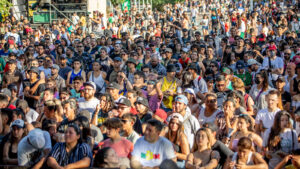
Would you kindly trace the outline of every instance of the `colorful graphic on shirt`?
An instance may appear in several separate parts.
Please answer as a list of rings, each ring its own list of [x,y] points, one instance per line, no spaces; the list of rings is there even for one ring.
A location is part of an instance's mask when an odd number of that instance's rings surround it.
[[[156,159],[160,159],[160,154],[153,154],[153,152],[149,151],[145,152],[147,153],[141,153],[141,158],[144,159],[149,160]]]

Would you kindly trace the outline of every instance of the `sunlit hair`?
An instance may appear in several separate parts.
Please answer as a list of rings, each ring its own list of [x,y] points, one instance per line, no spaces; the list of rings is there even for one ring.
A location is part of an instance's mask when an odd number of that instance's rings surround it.
[[[174,139],[175,143],[178,143],[180,139],[180,137],[184,130],[183,124],[178,120],[178,130],[176,132],[175,141]],[[178,119],[176,116],[174,117],[170,120],[168,127],[169,125],[169,129],[168,132],[166,136],[166,138],[170,140],[172,137],[172,131],[170,129],[170,123],[176,118]]]
[[[238,148],[251,150],[252,148],[252,142],[250,138],[246,137],[243,137],[239,139],[238,144],[237,143]]]
[[[212,143],[212,137],[211,133],[208,128],[200,128],[196,133],[194,139],[194,143],[192,149],[191,153],[192,152],[195,152],[199,149],[197,139],[198,134],[202,131],[204,131],[208,139],[208,144],[207,146],[210,150]]]

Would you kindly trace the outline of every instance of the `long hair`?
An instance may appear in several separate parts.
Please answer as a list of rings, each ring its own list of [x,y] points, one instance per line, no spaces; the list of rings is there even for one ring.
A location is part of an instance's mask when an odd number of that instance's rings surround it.
[[[245,120],[248,125],[249,123],[248,131],[249,131],[253,132],[254,131],[253,126],[254,126],[250,117],[248,116],[250,115],[244,114],[240,114],[238,118],[240,119],[244,119]]]
[[[244,107],[245,109],[246,107],[245,103],[244,98],[240,91],[233,90],[232,92],[228,94],[227,98],[234,98],[232,99],[236,98],[239,99],[239,102],[238,102],[240,106]]]
[[[183,132],[184,128],[182,123],[180,121],[178,125],[178,130],[177,130],[174,142],[174,144],[178,143],[180,139],[180,137]],[[170,120],[168,127],[169,125],[169,129],[166,137],[167,138],[170,140],[172,135],[172,131],[170,129],[170,123],[171,123],[173,119],[171,119],[171,122]]]
[[[269,85],[268,78],[268,74],[266,70],[262,70],[257,74],[262,75],[260,76],[264,79],[263,82],[263,88],[262,86],[263,91],[267,91]]]
[[[280,123],[281,121],[281,117],[285,115],[288,116],[289,122],[287,128],[293,129],[290,121],[291,117],[289,113],[287,111],[283,110],[283,111],[278,112],[275,116],[273,125],[270,132],[268,140],[268,146],[270,150],[277,150],[281,148],[280,141],[281,141],[280,134],[280,133],[282,130]]]
[[[197,143],[197,139],[196,139],[199,132],[200,134],[200,131],[204,131],[208,139],[208,146],[206,146],[210,149],[212,145],[212,135],[211,135],[209,130],[206,128],[200,128],[196,133],[194,139],[194,144],[192,148],[192,152],[191,150],[192,153],[197,151],[199,147],[198,147]]]
[[[93,166],[96,167],[106,167],[104,166],[108,164],[106,163],[105,160],[107,157],[108,151],[112,148],[108,147],[106,147],[101,149],[97,152],[97,153],[95,157],[95,158]]]

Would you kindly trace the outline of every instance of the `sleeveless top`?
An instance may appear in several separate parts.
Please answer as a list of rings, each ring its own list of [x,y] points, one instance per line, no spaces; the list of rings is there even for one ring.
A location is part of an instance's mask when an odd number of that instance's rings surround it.
[[[174,81],[168,82],[166,78],[165,76],[163,79],[162,90],[161,88],[162,92],[169,90],[170,91],[176,92],[177,85],[176,83],[176,79],[172,80]],[[166,108],[170,108],[171,110],[172,106],[173,96],[164,96],[163,101],[163,103]]]
[[[296,76],[293,80],[293,88],[296,93],[299,93],[298,84],[300,80],[298,82],[296,78]]]
[[[98,77],[95,77],[94,75],[94,71],[92,71],[90,78],[89,76],[89,81],[91,81],[95,83],[97,87],[97,91],[98,89],[100,93],[104,87],[104,83],[105,83],[101,73],[101,71]]]
[[[12,145],[11,143],[9,150],[8,154],[9,153],[8,155],[10,159],[17,159],[18,157],[17,153],[12,152]]]
[[[248,159],[247,160],[246,165],[254,165],[254,163],[252,159],[252,157],[253,153],[251,151],[248,155]],[[232,162],[233,160],[236,164],[238,161],[238,154],[239,153],[235,152],[232,158]],[[236,169],[236,167],[233,168]]]
[[[79,73],[75,74],[73,69],[70,77],[70,84],[72,84],[73,79],[78,76],[81,76],[82,69],[80,69]]]

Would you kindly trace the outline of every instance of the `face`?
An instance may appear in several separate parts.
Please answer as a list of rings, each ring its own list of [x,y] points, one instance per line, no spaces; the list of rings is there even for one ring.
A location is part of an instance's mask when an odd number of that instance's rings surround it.
[[[107,102],[107,98],[104,96],[103,95],[100,99],[100,103],[101,109],[104,109],[106,106]]]
[[[65,117],[69,119],[70,118],[74,117],[75,116],[75,112],[74,109],[72,109],[69,103],[68,103],[64,105],[63,108],[64,113]]]
[[[247,129],[249,125],[244,118],[239,118],[238,121],[237,125],[239,130],[247,130]]]
[[[44,93],[43,100],[46,101],[53,99],[53,94],[49,91],[45,91]]]
[[[22,137],[24,132],[24,129],[22,128],[17,127],[19,126],[14,126],[12,127],[12,131],[13,137],[14,137],[18,139]]]
[[[221,80],[223,81],[220,81],[216,82],[216,86],[219,91],[225,91],[226,87],[225,85],[225,81]]]
[[[178,101],[174,103],[175,109],[175,111],[179,113],[183,112],[186,108],[186,105],[184,103],[180,102],[178,102]]]
[[[199,147],[208,146],[209,144],[209,143],[208,137],[205,131],[199,131],[201,132],[197,132],[196,139],[196,143]]]
[[[110,148],[107,152],[106,158],[103,160],[108,164],[117,164],[119,163],[119,159],[116,153],[113,148]]]
[[[55,83],[52,81],[50,81],[46,83],[46,88],[54,88],[55,87]]]
[[[137,97],[135,96],[134,95],[134,94],[129,92],[128,94],[127,92],[127,97],[130,101],[132,105],[135,103]]]
[[[149,124],[147,124],[146,129],[144,134],[145,140],[151,143],[155,142],[158,138],[160,133],[155,127],[156,126],[153,126]]]
[[[155,67],[155,65],[156,67],[158,63],[158,59],[154,58],[152,58],[151,63],[151,65]]]
[[[234,104],[230,101],[227,101],[224,105],[223,107],[225,115],[226,114],[231,114],[232,115],[235,110]]]
[[[37,73],[36,73],[32,71],[30,71],[29,73],[29,77],[32,81],[32,79],[37,79],[38,76]]]
[[[118,135],[120,129],[107,128],[107,134],[106,132],[107,136],[107,137],[112,138],[113,138],[117,135]]]
[[[73,63],[74,69],[80,69],[81,65],[81,63],[77,61],[76,61]]]
[[[277,107],[278,103],[278,96],[275,94],[271,94],[273,95],[268,95],[267,99],[268,107],[268,108],[272,108]]]
[[[55,75],[58,74],[58,70],[55,68],[51,68],[51,75]]]
[[[245,149],[238,147],[238,155],[239,159],[246,159],[247,158],[249,153],[250,153],[251,150],[249,149]]]
[[[112,96],[117,96],[119,94],[119,90],[118,89],[108,88],[108,93]]]
[[[217,99],[215,97],[211,96],[207,97],[205,101],[205,105],[209,108],[216,108],[217,106]]]
[[[65,142],[68,144],[77,142],[80,137],[80,135],[76,133],[75,129],[72,127],[68,127],[65,133]]]
[[[96,70],[100,70],[100,64],[98,62],[94,62],[93,65],[93,70],[96,71]]]
[[[282,115],[280,118],[280,125],[281,129],[287,128],[289,124],[289,119],[288,115]]]
[[[138,75],[134,75],[134,83],[137,84],[141,84],[145,81],[142,80],[144,79],[142,78]]]
[[[123,125],[123,129],[124,131],[128,131],[128,130],[132,129],[133,124],[131,120],[129,119],[125,119],[127,118],[123,119],[122,118]]]
[[[79,91],[80,87],[84,84],[79,80],[75,80],[73,81],[74,87],[77,91],[78,89]]]
[[[137,102],[136,107],[137,111],[140,113],[144,113],[146,111],[147,107],[142,104],[138,103]]]
[[[16,68],[16,64],[10,64],[12,63],[8,64],[8,68],[10,71],[14,71]]]
[[[84,91],[84,98],[86,99],[90,99],[94,97],[95,91],[93,87],[89,86],[85,86]]]
[[[170,130],[174,132],[176,132],[179,128],[180,124],[178,118],[174,118],[170,121],[169,126]]]
[[[276,81],[276,83],[277,89],[281,89],[285,86],[285,82],[280,80]]]

